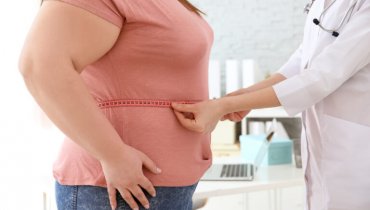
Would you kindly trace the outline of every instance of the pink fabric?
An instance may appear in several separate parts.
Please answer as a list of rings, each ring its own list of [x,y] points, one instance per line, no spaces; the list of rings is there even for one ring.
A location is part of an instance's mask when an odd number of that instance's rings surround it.
[[[107,104],[112,101],[139,100],[162,101],[179,101],[188,102],[208,99],[208,63],[210,50],[213,40],[213,32],[204,19],[187,9],[176,0],[59,0],[87,10],[121,28],[121,33],[117,42],[110,52],[97,62],[87,67],[81,75],[98,104]],[[155,186],[184,186],[196,183],[211,163],[210,136],[187,131],[178,122],[170,107],[144,106],[120,106],[116,103],[115,106],[105,106],[100,109],[110,121],[125,143],[134,147],[148,155],[163,171],[161,175],[153,175],[145,170],[145,174]],[[61,184],[74,185],[90,185],[105,186],[106,184],[99,162],[71,140],[65,138],[59,157],[54,165],[54,176]]]

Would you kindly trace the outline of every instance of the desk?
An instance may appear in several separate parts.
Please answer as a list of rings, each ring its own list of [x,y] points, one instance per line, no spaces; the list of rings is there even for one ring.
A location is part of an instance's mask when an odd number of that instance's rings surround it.
[[[267,190],[272,190],[274,198],[272,202],[275,210],[280,209],[279,206],[280,191],[279,189],[288,187],[303,186],[304,184],[304,177],[302,169],[298,169],[293,165],[280,165],[278,166],[269,166],[261,167],[253,181],[200,181],[193,197],[196,201],[204,201],[208,198],[218,196],[223,196],[235,194],[239,194]],[[220,162],[230,162],[218,159],[214,161],[215,163]]]

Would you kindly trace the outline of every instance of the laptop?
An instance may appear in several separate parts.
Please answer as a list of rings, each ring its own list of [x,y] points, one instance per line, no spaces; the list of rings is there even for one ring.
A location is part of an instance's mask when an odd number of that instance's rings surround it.
[[[258,169],[261,165],[266,154],[268,150],[269,145],[274,135],[276,126],[276,120],[273,120],[272,124],[258,152],[256,156],[253,164],[249,163],[244,163],[222,164],[214,164],[209,168],[201,179],[203,181],[251,181],[253,180]]]

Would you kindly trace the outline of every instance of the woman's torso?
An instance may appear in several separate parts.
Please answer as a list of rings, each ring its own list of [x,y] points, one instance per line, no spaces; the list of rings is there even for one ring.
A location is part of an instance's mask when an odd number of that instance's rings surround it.
[[[184,101],[196,101],[208,99],[208,63],[210,50],[213,40],[212,30],[202,18],[195,13],[190,11],[176,0],[139,0],[135,1],[115,0],[116,5],[119,11],[124,13],[125,19],[120,35],[114,47],[100,60],[86,68],[81,75],[89,89],[102,111],[112,124],[125,143],[143,152],[151,158],[163,171],[161,175],[154,175],[144,170],[145,175],[157,186],[184,186],[194,184],[209,166],[211,161],[210,140],[209,135],[198,134],[185,130],[177,121],[172,110],[169,106],[157,106],[159,102]],[[54,175],[61,184],[84,184],[104,186],[105,182],[99,163],[67,138],[63,145],[61,153],[54,167]],[[133,104],[132,100],[140,100],[141,103]],[[150,106],[143,103],[151,103]]]

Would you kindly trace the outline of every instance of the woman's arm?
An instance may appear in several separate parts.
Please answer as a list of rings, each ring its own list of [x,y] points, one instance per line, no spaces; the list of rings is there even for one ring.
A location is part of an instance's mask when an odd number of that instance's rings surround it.
[[[115,193],[117,188],[133,209],[138,207],[131,195],[132,194],[145,206],[148,202],[140,188],[140,186],[147,190],[150,194],[155,195],[154,188],[148,179],[144,177],[142,170],[143,164],[155,174],[159,171],[154,163],[142,153],[124,144],[113,127],[98,107],[83,82],[79,74],[88,65],[99,59],[110,50],[115,43],[120,33],[120,28],[82,9],[56,1],[45,1],[27,37],[20,60],[20,69],[27,87],[32,95],[51,120],[70,138],[90,153],[101,162],[106,178],[112,205],[115,206]]]
[[[100,160],[108,158],[115,149],[123,146],[117,134],[98,108],[79,75],[85,66],[95,61],[107,52],[115,42],[119,31],[117,27],[109,25],[84,11],[56,1],[45,1],[28,35],[20,59],[20,69],[27,87],[32,95],[51,120],[69,137],[87,150],[95,157]],[[107,34],[103,39],[103,30]],[[83,22],[91,23],[83,26]]]

